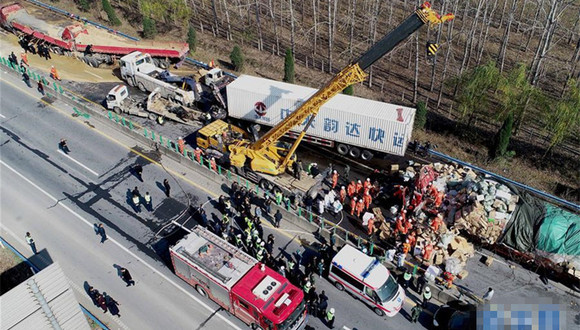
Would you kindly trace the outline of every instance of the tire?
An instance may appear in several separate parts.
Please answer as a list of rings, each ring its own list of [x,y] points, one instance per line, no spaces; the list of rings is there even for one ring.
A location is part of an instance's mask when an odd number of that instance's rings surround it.
[[[260,326],[256,324],[253,323],[250,325],[251,329],[256,330],[262,330],[264,329]]]
[[[356,159],[360,157],[361,153],[360,149],[356,147],[351,147],[349,151],[349,156]]]
[[[140,82],[137,84],[140,91],[145,92],[146,92],[146,89],[142,82]]]
[[[201,296],[206,297],[208,296],[207,293],[204,288],[203,289],[200,285],[196,285],[195,290],[196,288],[196,290]]]
[[[371,151],[367,150],[363,150],[363,152],[361,154],[361,159],[365,161],[370,161],[374,156],[374,155]]]
[[[267,189],[266,187],[270,186],[269,185],[268,181],[264,179],[261,179],[259,182],[259,187],[264,190],[268,190]]]
[[[335,282],[334,285],[339,291],[344,291],[345,289],[345,287],[339,282]]]
[[[374,314],[376,314],[381,317],[385,316],[385,315],[384,311],[377,307],[372,310],[376,313]]]
[[[100,66],[101,62],[99,59],[95,58],[91,58],[89,61],[89,65],[94,68],[98,68]]]
[[[276,194],[278,192],[282,193],[282,191],[277,185],[273,185],[272,189],[271,189],[274,194]]]
[[[340,155],[344,155],[343,156],[348,154],[349,148],[347,145],[340,143],[337,146],[337,151]]]
[[[136,86],[135,85],[134,81],[132,77],[127,77],[126,79],[123,77],[126,81],[128,85],[134,87],[132,86]]]
[[[148,118],[151,120],[156,121],[158,116],[157,115],[153,113],[149,113]]]
[[[113,109],[116,114],[121,114],[122,112],[120,108],[118,107],[114,107],[114,109]]]

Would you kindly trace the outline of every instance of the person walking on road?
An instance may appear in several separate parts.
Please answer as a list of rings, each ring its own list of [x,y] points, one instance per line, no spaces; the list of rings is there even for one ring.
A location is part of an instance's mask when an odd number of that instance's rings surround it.
[[[149,192],[146,192],[144,196],[145,204],[146,209],[150,212],[151,212],[153,208],[152,207],[152,200],[151,196]]]
[[[416,324],[423,310],[423,308],[418,304],[411,309],[411,322]]]
[[[93,304],[96,306],[98,306],[97,298],[98,292],[99,291],[95,289],[91,286],[89,286],[88,290],[88,294],[92,300]]]
[[[280,227],[280,223],[283,217],[280,211],[281,210],[277,210],[277,211],[274,217],[274,225],[277,229],[278,228]]]
[[[67,144],[67,140],[63,138],[62,137],[59,143],[59,149],[63,151],[66,154],[68,154],[70,151]]]
[[[107,307],[106,301],[103,294],[101,294],[97,292],[96,297],[96,299],[98,307],[102,308],[105,314],[106,313],[107,313],[108,308]],[[104,294],[106,294],[105,292]]]
[[[431,299],[432,298],[432,294],[429,286],[427,286],[424,290],[422,296],[423,297],[422,306],[424,308],[426,308],[428,303]]]
[[[334,328],[335,316],[335,309],[331,307],[324,317],[326,323],[329,328],[332,329]]]
[[[101,237],[101,243],[104,243],[107,239],[107,237],[105,229],[103,224],[101,222],[98,227],[98,232]]]
[[[38,253],[36,247],[34,239],[31,236],[30,232],[27,232],[25,238],[27,242],[31,248],[31,249],[34,255]]]
[[[489,302],[493,298],[494,292],[493,288],[489,287],[488,291],[484,294],[483,299],[485,302]]]
[[[140,181],[143,182],[142,173],[143,169],[141,165],[140,164],[136,164],[133,168],[135,174]]]
[[[122,267],[120,270],[122,279],[127,283],[127,287],[129,287],[131,285],[135,285],[135,281],[133,280],[131,275],[128,269]]]
[[[171,188],[169,184],[169,182],[166,178],[165,180],[164,178],[163,185],[165,189],[165,191],[166,197],[170,197],[170,188]]]
[[[116,315],[114,316],[120,317],[121,315],[120,316],[118,305],[121,305],[109,295],[105,292],[103,292],[103,297],[104,295],[106,305],[111,314],[112,315]]]

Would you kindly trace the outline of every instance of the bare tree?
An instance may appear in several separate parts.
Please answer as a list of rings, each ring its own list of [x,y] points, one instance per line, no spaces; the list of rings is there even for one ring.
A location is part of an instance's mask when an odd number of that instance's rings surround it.
[[[437,65],[438,53],[436,53],[433,59],[433,62],[431,70],[431,77],[429,90],[432,92],[434,88],[434,84],[436,68]],[[441,35],[443,27],[443,24],[439,24],[436,37],[436,41],[434,41],[438,44],[440,43]],[[441,11],[441,13],[445,13],[446,9],[446,6],[449,1],[443,1]]]
[[[317,48],[318,30],[318,1],[316,0],[312,0],[313,18],[313,29],[314,33],[313,40],[313,46],[312,51],[313,61],[315,56]]]
[[[528,51],[529,45],[534,35],[536,28],[536,24],[539,20],[539,16],[544,4],[544,0],[539,0],[534,17],[528,38],[526,43],[524,52],[527,53]]]
[[[478,41],[479,49],[479,50],[476,61],[476,65],[480,64],[487,41],[489,33],[489,29],[492,24],[492,20],[494,16],[495,11],[497,8],[497,4],[498,0],[495,0],[492,8],[491,11],[487,17],[487,21],[484,23],[485,27],[485,32],[482,38],[481,34],[480,37]]]
[[[568,73],[561,93],[561,97],[563,97],[567,89],[569,80],[573,77],[577,67],[580,61],[580,37],[577,42],[576,47],[574,53],[571,58],[569,64],[571,67]]]
[[[293,0],[289,0],[290,19],[291,33],[291,48],[293,56],[295,56],[295,23],[293,5]]]
[[[501,29],[505,17],[505,13],[508,2],[507,0],[504,0],[504,3],[502,11],[500,18],[500,23],[499,21],[498,29]]]
[[[273,8],[272,0],[268,0],[269,2],[269,12],[271,20],[272,20],[274,31],[276,46],[276,54],[279,55],[280,53],[280,45],[278,29],[277,22],[274,15]]]
[[[485,0],[478,0],[478,4],[476,10],[475,16],[472,22],[470,30],[468,34],[467,39],[465,43],[462,63],[459,71],[459,75],[461,75],[466,67],[469,65],[471,55],[471,51],[472,47],[475,37],[474,37],[476,29],[477,23],[484,1]]]
[[[544,32],[540,41],[532,62],[530,73],[530,81],[532,85],[536,85],[540,76],[542,70],[542,66],[547,54],[550,49],[555,30],[558,20],[562,14],[570,4],[572,1],[553,0],[549,0],[550,8],[544,29]]]
[[[328,13],[328,25],[327,23],[328,29],[328,72],[332,74],[333,62],[333,49],[334,45],[335,25],[337,6],[338,0],[328,0],[328,7],[327,5]]]
[[[512,5],[510,10],[508,14],[508,19],[504,35],[500,48],[498,56],[498,61],[500,62],[499,69],[500,73],[503,72],[508,43],[509,43],[509,37],[513,20],[514,20],[515,13],[517,6],[519,0],[512,0]]]
[[[417,101],[418,90],[419,70],[419,33],[415,31],[415,67],[414,82],[413,99],[413,103],[414,105]]]
[[[443,65],[443,71],[440,79],[439,90],[437,100],[437,109],[439,109],[441,103],[443,91],[444,83],[448,69],[449,58],[451,53],[453,39],[452,39],[455,20],[452,20],[447,26],[447,38],[445,46],[446,48],[446,53]],[[453,12],[457,12],[459,4],[459,0],[454,0]]]
[[[370,19],[369,40],[368,38],[369,43],[369,47],[375,43],[376,39],[378,20],[381,8],[382,0],[374,0],[372,4]],[[369,74],[368,83],[369,89],[373,84],[373,74],[374,74],[373,70],[374,64],[369,69]]]
[[[579,11],[573,27],[570,32],[570,35],[568,40],[568,44],[570,44],[576,33],[577,27],[580,22],[580,9]]]
[[[351,4],[352,4],[349,8],[349,12],[350,20],[349,25],[350,23],[349,44],[349,59],[352,60],[353,56],[353,47],[354,31],[356,12],[356,0],[352,0]]]
[[[258,50],[262,51],[263,49],[263,41],[262,28],[260,18],[260,5],[258,0],[255,0],[255,11],[256,19],[258,30],[259,39],[258,40]]]
[[[214,23],[213,30],[214,36],[217,36],[219,33],[219,24],[218,17],[215,0],[211,0],[212,2],[212,10],[214,18]]]

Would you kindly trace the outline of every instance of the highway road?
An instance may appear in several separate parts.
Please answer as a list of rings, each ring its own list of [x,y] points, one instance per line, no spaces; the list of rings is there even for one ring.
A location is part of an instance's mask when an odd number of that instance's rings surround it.
[[[77,290],[79,301],[106,322],[116,328],[169,328],[246,328],[240,321],[217,309],[217,305],[200,297],[194,290],[174,275],[166,261],[167,246],[179,236],[167,240],[156,237],[155,233],[189,205],[199,205],[225,192],[227,188],[204,178],[145,146],[140,146],[124,135],[93,119],[73,118],[69,107],[57,101],[50,105],[39,101],[39,94],[11,76],[2,74],[0,81],[0,177],[1,225],[2,235],[22,250],[31,254],[24,240],[24,233],[30,230],[42,254],[34,258],[35,262],[59,262]],[[467,281],[480,295],[488,284],[501,288],[495,293],[498,298],[521,297],[532,301],[540,297],[563,298],[560,302],[570,302],[572,312],[567,319],[567,325],[579,324],[573,316],[578,315],[578,298],[555,287],[545,287],[527,272],[497,262],[492,268],[481,267],[474,259],[471,266],[478,271],[471,274]],[[323,278],[316,282],[317,290],[325,290],[337,312],[335,328],[354,329],[415,329],[420,325],[408,323],[403,313],[391,318],[380,318],[360,302],[337,290]],[[281,256],[317,243],[312,234],[299,231],[284,221],[281,230],[274,229],[265,222],[265,234],[274,233]],[[85,282],[121,301],[121,319],[113,320],[93,306],[83,288]],[[153,197],[154,212],[135,212],[129,204],[128,194],[136,185],[142,193],[149,191]],[[114,264],[129,268],[137,282],[137,286],[127,288],[117,275]],[[110,239],[102,245],[93,230],[93,223],[104,223]],[[144,182],[140,182],[129,170],[136,163],[143,165]],[[66,138],[71,149],[69,156],[58,151],[57,144],[60,138]],[[171,181],[172,198],[165,198],[161,182],[166,178]],[[319,319],[310,318],[309,328],[326,329]],[[429,327],[431,316],[425,313],[420,320],[421,325]],[[210,203],[205,203],[208,214],[220,215]],[[408,312],[414,303],[408,298],[403,309]]]
[[[173,274],[164,259],[168,242],[155,237],[154,233],[183,210],[189,202],[194,206],[216,197],[222,188],[199,185],[191,174],[184,176],[177,172],[167,171],[157,163],[159,155],[133,145],[125,145],[115,140],[120,134],[101,125],[96,121],[69,117],[70,109],[57,101],[49,106],[39,100],[39,94],[11,76],[3,75],[0,81],[1,99],[0,110],[0,162],[2,235],[28,256],[32,254],[24,239],[25,232],[30,231],[41,253],[31,259],[41,265],[54,261],[60,264],[71,281],[82,304],[113,327],[137,329],[167,327],[168,321],[174,329],[201,328],[212,329],[245,327],[243,323],[221,311],[210,301],[203,300],[195,291]],[[345,329],[414,328],[401,314],[391,318],[381,318],[364,305],[336,289],[322,278],[317,283],[318,290],[325,290],[337,312],[336,327]],[[122,318],[112,319],[93,306],[84,290],[87,283],[119,300]],[[299,242],[314,241],[311,233],[298,233],[287,226],[282,230],[275,230],[265,224],[266,234],[273,232],[281,250],[291,253],[302,248]],[[143,195],[148,190],[153,197],[154,211],[135,212],[128,202],[128,194],[136,185]],[[115,264],[128,268],[137,282],[136,286],[128,288],[118,276]],[[104,223],[109,239],[102,244],[93,229],[93,223]],[[161,183],[167,177],[172,185],[172,198],[165,198]],[[142,164],[144,182],[140,182],[130,169],[136,163]],[[66,138],[71,151],[68,155],[57,149],[60,138]],[[316,329],[326,328],[320,320],[310,318],[309,327]],[[206,203],[208,214],[217,213],[210,203]]]

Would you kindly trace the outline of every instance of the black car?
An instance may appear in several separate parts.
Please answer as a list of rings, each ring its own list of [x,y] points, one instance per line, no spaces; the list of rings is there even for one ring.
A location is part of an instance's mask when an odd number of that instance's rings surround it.
[[[436,329],[460,330],[476,329],[477,321],[477,310],[476,306],[460,300],[449,301],[446,305],[441,306],[435,313],[433,317],[433,324]]]

